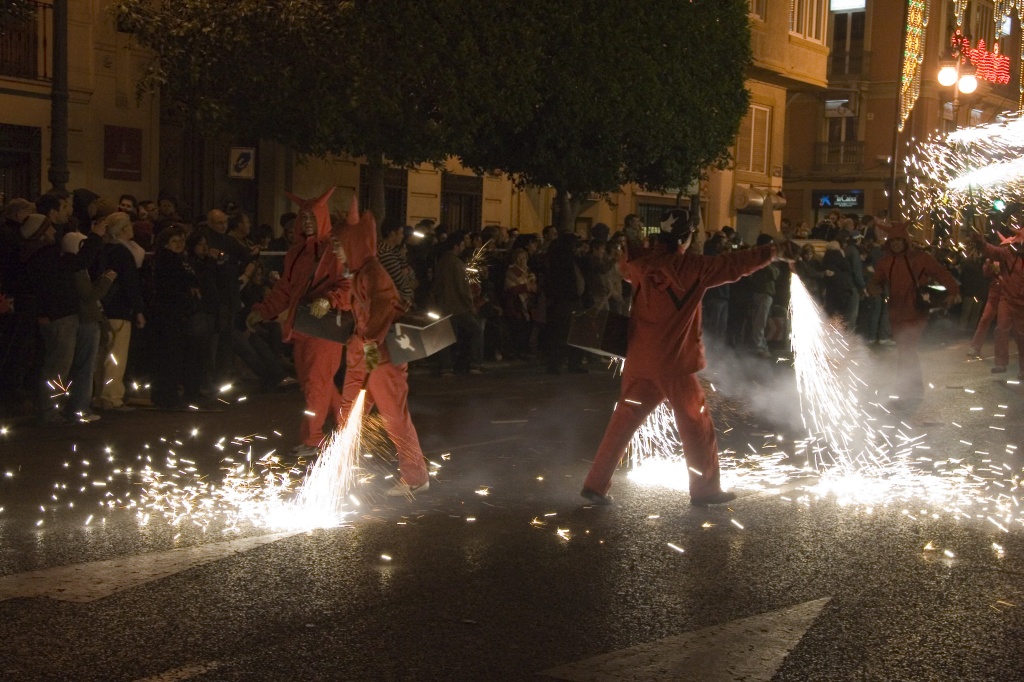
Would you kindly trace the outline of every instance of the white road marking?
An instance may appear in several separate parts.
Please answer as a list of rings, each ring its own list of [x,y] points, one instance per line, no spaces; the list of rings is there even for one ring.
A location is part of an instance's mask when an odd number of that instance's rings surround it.
[[[74,602],[89,602],[104,598],[119,591],[164,578],[193,567],[217,560],[292,536],[297,532],[285,532],[274,534],[264,535],[115,559],[38,570],[0,577],[0,601],[16,598],[45,597]]]
[[[743,680],[747,682],[767,682],[774,677],[786,656],[796,646],[831,598],[824,598],[788,608],[727,623],[633,647],[544,671],[540,674],[559,679],[583,682],[620,682],[626,680],[724,682]]]
[[[221,667],[224,663],[216,661],[206,663],[192,664],[164,672],[157,675],[137,680],[135,682],[180,682],[216,669]]]

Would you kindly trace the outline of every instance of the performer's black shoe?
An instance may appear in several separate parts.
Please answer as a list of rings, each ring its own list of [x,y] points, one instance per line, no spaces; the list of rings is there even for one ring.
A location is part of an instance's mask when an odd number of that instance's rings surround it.
[[[593,504],[599,506],[610,506],[614,505],[614,500],[612,496],[608,495],[604,495],[585,486],[581,491],[580,495]]]
[[[728,503],[736,499],[737,495],[733,492],[729,491],[721,491],[704,497],[691,497],[690,504],[693,506],[704,506]]]

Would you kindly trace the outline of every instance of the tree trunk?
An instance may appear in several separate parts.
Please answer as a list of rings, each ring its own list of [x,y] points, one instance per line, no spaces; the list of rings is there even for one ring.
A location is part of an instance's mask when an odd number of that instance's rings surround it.
[[[372,157],[368,158],[367,179],[369,190],[369,205],[362,208],[372,211],[378,227],[382,225],[386,217],[384,179],[384,165],[382,157]]]
[[[693,240],[691,245],[691,249],[694,253],[703,254],[703,249],[707,239],[707,233],[701,213],[700,196],[699,191],[695,194],[690,196],[690,220],[693,231]]]
[[[576,219],[580,212],[581,208],[581,201],[564,189],[556,188],[556,194],[552,208],[552,222],[559,234],[568,233],[573,234],[575,230]]]

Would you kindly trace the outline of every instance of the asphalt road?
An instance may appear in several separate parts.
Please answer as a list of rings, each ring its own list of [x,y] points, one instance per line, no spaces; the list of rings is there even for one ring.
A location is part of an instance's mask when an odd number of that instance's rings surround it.
[[[230,533],[217,513],[207,523],[183,514],[177,524],[139,506],[144,496],[132,477],[147,463],[182,484],[203,473],[211,486],[221,481],[224,456],[238,461],[291,447],[302,404],[297,392],[247,396],[241,388],[226,392],[223,413],[111,413],[93,425],[47,430],[11,426],[0,442],[0,679],[21,680],[850,680],[1024,680],[1024,533],[1019,510],[993,519],[992,501],[969,495],[953,502],[885,497],[865,504],[809,493],[794,479],[745,490],[728,508],[691,508],[686,493],[615,476],[615,508],[586,507],[578,491],[617,396],[618,380],[600,364],[587,375],[550,376],[536,366],[495,366],[486,375],[441,379],[419,370],[412,378],[412,413],[429,459],[439,466],[428,493],[413,500],[384,497],[394,465],[374,440],[352,514],[341,527],[295,532],[243,524]],[[966,362],[965,343],[932,338],[925,356],[925,377],[933,384],[918,412],[892,417],[893,429],[919,435],[917,455],[936,467],[965,467],[1020,509],[1022,387],[990,376],[987,362]],[[717,358],[706,373],[723,449],[738,453],[741,464],[770,444],[790,449],[789,434],[799,430],[799,401],[787,363]],[[867,385],[886,397],[895,351],[876,349],[851,357]],[[190,498],[196,507],[213,497],[205,488]],[[852,484],[854,498],[870,485],[862,481]]]

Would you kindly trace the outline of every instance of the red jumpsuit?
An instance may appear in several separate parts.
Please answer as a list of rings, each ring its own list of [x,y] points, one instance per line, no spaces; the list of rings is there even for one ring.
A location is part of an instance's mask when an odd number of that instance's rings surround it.
[[[320,298],[327,298],[335,308],[341,308],[348,283],[344,277],[345,265],[334,253],[330,239],[331,229],[327,203],[333,189],[317,199],[303,200],[289,193],[288,197],[300,205],[299,214],[295,221],[298,242],[287,251],[281,276],[264,300],[252,307],[265,320],[270,320],[287,310],[287,315],[282,325],[284,340],[293,342],[293,354],[297,377],[304,393],[306,413],[300,424],[300,438],[303,445],[318,447],[324,437],[323,426],[330,413],[337,421],[341,405],[341,397],[332,379],[340,366],[344,348],[342,344],[294,332],[292,326],[296,308]],[[310,219],[315,221],[316,233],[305,237],[302,224]]]
[[[959,294],[959,284],[953,276],[928,253],[911,249],[905,232],[895,225],[886,243],[886,253],[875,267],[875,272],[869,287],[871,291],[879,291],[888,282],[889,288],[888,308],[893,337],[897,347],[897,389],[901,398],[918,399],[922,397],[924,385],[918,349],[919,341],[928,323],[928,313],[919,311],[915,305],[918,287],[934,280],[947,288],[947,303],[951,304]],[[891,249],[892,242],[901,239],[906,246],[904,251],[895,254]]]
[[[701,333],[701,301],[707,289],[737,280],[769,264],[774,258],[774,245],[767,245],[735,253],[715,256],[702,256],[689,253],[654,253],[618,264],[623,277],[633,285],[635,293],[629,326],[629,338],[619,399],[583,487],[607,495],[613,474],[635,432],[658,405],[667,399],[673,410],[688,467],[690,495],[699,499],[721,492],[717,444],[712,420],[696,373],[706,366]]]
[[[981,351],[991,326],[997,319],[998,311],[1001,298],[1002,285],[998,263],[987,260],[984,266],[984,271],[987,276],[991,275],[986,304],[979,320],[970,346],[973,353],[980,356]],[[997,359],[1001,357],[1008,358],[1008,336],[1001,338],[997,330],[995,341],[995,355]],[[1002,346],[1002,356],[1000,350]]]
[[[346,307],[351,309],[355,322],[354,331],[347,345],[345,382],[342,390],[341,411],[343,420],[347,418],[352,405],[363,388],[367,389],[366,410],[375,405],[383,418],[388,435],[396,446],[402,482],[413,488],[428,482],[428,470],[408,408],[408,367],[406,363],[391,364],[384,338],[391,326],[405,311],[405,305],[388,273],[377,257],[376,226],[372,213],[366,211],[360,220],[354,198],[345,226],[336,233],[343,247],[352,276]],[[380,364],[369,373],[366,366],[364,344],[376,342],[381,356]]]
[[[1004,242],[1009,246],[994,246],[990,244],[984,244],[984,253],[987,258],[1000,263],[1002,290],[997,316],[996,331],[996,356],[993,361],[996,366],[1005,368],[1009,361],[1009,337],[1012,333],[1018,349],[1018,363],[1024,350],[1024,258],[1015,250],[1022,247],[1024,236],[1020,235]],[[1024,366],[1019,366],[1019,377],[1024,379]]]

